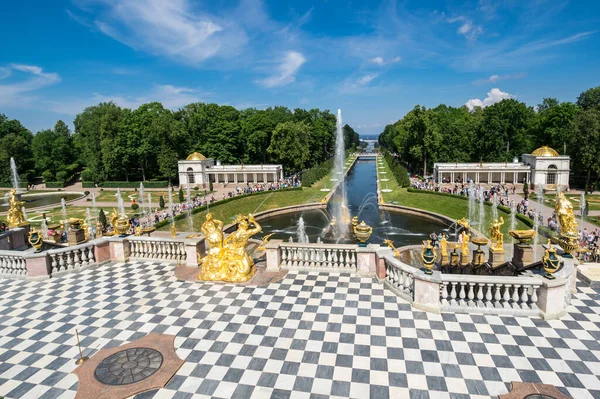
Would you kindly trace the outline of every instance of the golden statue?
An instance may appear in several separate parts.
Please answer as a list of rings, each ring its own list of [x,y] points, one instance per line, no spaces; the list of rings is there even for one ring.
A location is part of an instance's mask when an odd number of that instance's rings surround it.
[[[572,204],[564,195],[564,193],[560,192],[558,193],[555,208],[556,215],[557,214],[560,226],[560,232],[558,241],[560,246],[569,254],[578,248],[578,225],[574,215]]]
[[[171,223],[170,233],[171,233],[172,238],[175,238],[177,234],[176,230],[175,223]]]
[[[116,208],[113,208],[113,212],[111,214],[111,223],[113,227],[114,231],[114,235],[120,234],[121,236],[125,236],[129,230],[129,218],[124,214],[119,215]]]
[[[442,238],[440,240],[440,249],[442,258],[447,258],[448,254],[448,242],[445,234],[442,234]]]
[[[489,229],[491,243],[490,247],[494,250],[499,251],[503,251],[503,235],[501,231],[500,232],[500,227],[504,224],[504,220],[502,216],[500,216],[500,222],[496,218]]]
[[[9,228],[17,227],[25,222],[25,220],[22,209],[24,202],[18,200],[15,189],[11,189],[9,195],[9,207],[7,215],[7,219]]]
[[[232,233],[223,240],[223,222],[213,219],[212,214],[208,213],[201,229],[209,246],[208,254],[202,259],[201,271],[198,276],[198,280],[216,280],[232,282],[244,282],[250,280],[256,272],[253,260],[247,252],[246,247],[250,237],[262,231],[262,227],[255,221],[253,215],[244,216],[238,215],[236,220],[238,227],[236,231]],[[254,227],[250,228],[251,223]]]
[[[578,236],[578,224],[574,215],[573,207],[570,201],[565,197],[563,192],[560,192],[557,197],[556,203],[555,210],[557,214],[561,229],[560,230],[560,234],[567,236]]]
[[[467,256],[469,255],[469,251],[468,247],[471,234],[469,234],[465,231],[464,230],[461,234],[462,240],[461,247],[462,245],[462,250],[461,252],[463,256]]]
[[[389,246],[387,247],[389,247],[393,249],[393,253],[395,257],[399,258],[400,256],[400,254],[396,247],[394,245],[392,241],[388,239],[385,239],[383,242]]]
[[[269,233],[271,234],[266,235],[261,238],[261,243],[257,248],[257,250],[262,251],[266,250],[265,246],[269,241],[270,237],[274,235],[276,233]]]
[[[135,236],[141,236],[142,230],[142,229],[141,225],[138,225],[135,229]]]
[[[466,229],[470,229],[470,225],[468,221],[467,221],[465,217],[463,217],[463,218],[457,221],[457,224],[465,228]]]

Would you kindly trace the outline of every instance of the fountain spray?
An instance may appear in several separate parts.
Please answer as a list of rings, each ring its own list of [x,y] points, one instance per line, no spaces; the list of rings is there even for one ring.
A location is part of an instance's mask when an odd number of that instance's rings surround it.
[[[475,210],[474,208],[475,204],[475,190],[473,181],[471,180],[469,184],[468,203],[468,219],[470,224],[473,224],[474,219],[475,215],[474,216]]]
[[[193,201],[192,201],[190,185],[188,184],[186,188],[187,192],[187,202],[188,200],[187,206],[187,210],[188,228],[190,232],[194,232],[194,225],[192,215],[192,205]]]
[[[119,188],[117,188],[117,194],[116,192],[118,208],[119,215],[125,215],[125,211],[124,202],[122,198],[121,193]]]
[[[19,176],[17,170],[16,164],[13,157],[11,157],[10,160],[11,178],[11,182],[13,186],[14,189],[18,192],[20,188],[20,183]]]
[[[306,232],[306,228],[304,220],[302,216],[299,217],[297,224],[297,228],[296,233],[297,239],[299,243],[307,243],[309,242],[309,238]]]
[[[485,203],[484,205],[485,200],[483,192],[483,189],[480,189],[479,196],[479,221],[478,219],[479,225],[479,229],[482,230],[485,223],[485,208],[484,210]]]
[[[169,186],[168,191],[168,198],[169,212],[169,216],[171,219],[171,223],[174,224],[174,213],[173,206],[172,191],[172,186]]]
[[[67,231],[67,233],[70,229],[69,223],[68,222],[66,206],[66,202],[64,198],[61,198],[61,209],[64,231]]]
[[[41,228],[40,228],[43,239],[47,239],[48,237],[48,228],[47,223],[45,218],[42,218],[41,223]]]
[[[336,137],[335,148],[334,171],[334,178],[339,179],[339,187],[338,185],[340,203],[336,210],[336,226],[340,236],[346,235],[348,227],[348,220],[349,216],[347,213],[347,200],[346,195],[344,174],[345,166],[345,145],[343,127],[343,122],[341,109],[338,109],[336,121]]]
[[[94,233],[93,232],[92,221],[91,212],[89,208],[86,208],[86,218],[88,239],[94,239],[95,237]]]
[[[585,193],[583,192],[581,193],[580,202],[580,207],[581,221],[580,223],[581,227],[579,228],[583,229],[583,224],[585,220],[585,214],[587,207],[585,196]]]

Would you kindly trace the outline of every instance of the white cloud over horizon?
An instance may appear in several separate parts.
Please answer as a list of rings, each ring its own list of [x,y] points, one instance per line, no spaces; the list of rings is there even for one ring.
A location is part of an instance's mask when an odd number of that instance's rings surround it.
[[[501,101],[505,99],[515,98],[516,97],[506,92],[502,92],[499,88],[493,88],[487,93],[487,97],[482,100],[480,99],[471,99],[467,101],[464,105],[471,111],[476,107],[484,108],[491,105]]]
[[[266,78],[255,81],[266,88],[272,88],[286,85],[295,81],[297,72],[306,61],[306,58],[300,53],[296,51],[288,51],[278,62],[277,66],[275,67],[272,75]]]
[[[386,64],[393,64],[401,61],[402,58],[399,56],[397,56],[391,59],[386,62],[383,57],[379,56],[376,57],[372,58],[369,61],[369,62],[379,66],[382,66]]]
[[[43,68],[34,65],[16,64],[13,63],[6,67],[2,67],[0,71],[0,80],[3,80],[13,75],[13,70],[26,77],[15,80],[9,83],[4,84],[0,84],[0,106],[8,106],[30,104],[32,100],[36,98],[33,92],[57,83],[61,80],[60,76],[56,73],[44,72]]]
[[[478,85],[490,83],[495,83],[499,81],[506,80],[516,79],[520,79],[526,76],[526,74],[524,73],[516,73],[518,74],[498,75],[491,75],[489,78],[485,79],[479,79],[471,83]]]

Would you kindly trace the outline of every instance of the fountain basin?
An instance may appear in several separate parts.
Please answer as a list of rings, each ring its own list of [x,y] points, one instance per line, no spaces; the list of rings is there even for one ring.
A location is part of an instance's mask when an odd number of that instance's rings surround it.
[[[49,193],[21,194],[21,201],[25,201],[25,208],[29,209],[47,206],[60,205],[62,197],[68,202],[76,199],[83,198],[86,194],[71,192],[57,192],[55,193]],[[8,204],[3,202],[0,206],[0,212],[6,212],[8,209]]]

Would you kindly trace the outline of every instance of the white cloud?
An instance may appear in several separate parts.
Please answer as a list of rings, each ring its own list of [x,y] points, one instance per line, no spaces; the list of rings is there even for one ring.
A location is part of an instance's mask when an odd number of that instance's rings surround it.
[[[401,57],[397,56],[386,62],[383,57],[379,56],[372,58],[368,61],[371,63],[381,66],[385,65],[386,63],[389,64],[397,63],[397,62],[401,61]]]
[[[378,74],[367,74],[358,79],[357,83],[362,86],[363,86],[366,84],[367,84],[373,80],[378,77]]]
[[[469,40],[474,40],[483,33],[483,27],[476,25],[474,25],[473,21],[462,15],[454,17],[447,20],[448,23],[452,23],[461,22],[460,26],[457,29],[457,33],[463,36]]]
[[[465,104],[471,112],[475,107],[484,108],[488,106],[496,103],[506,99],[514,98],[514,96],[508,93],[502,91],[497,88],[493,88],[488,94],[486,98],[482,100],[478,99],[472,99],[468,100]]]
[[[199,90],[186,87],[179,87],[171,85],[161,85],[155,84],[148,93],[138,95],[116,94],[107,94],[95,93],[88,98],[80,99],[72,99],[65,101],[48,101],[46,102],[52,111],[62,114],[73,115],[80,113],[88,106],[94,105],[103,102],[113,102],[121,107],[126,108],[134,109],[143,104],[156,101],[161,103],[166,108],[174,110],[191,103],[202,101]]]
[[[55,73],[44,72],[42,68],[37,66],[20,64],[12,64],[8,67],[4,67],[0,70],[0,74],[2,79],[8,78],[15,71],[20,73],[19,75],[25,74],[26,77],[13,82],[0,85],[0,105],[5,106],[11,106],[27,104],[31,102],[35,97],[30,94],[60,81],[60,76]]]
[[[491,75],[489,78],[485,79],[479,79],[473,82],[473,84],[478,85],[490,83],[495,83],[499,81],[506,80],[515,79],[519,79],[523,78],[527,74],[523,73],[516,73],[518,74],[500,75]]]
[[[247,37],[241,21],[234,19],[225,19],[199,10],[191,0],[99,0],[91,2],[87,0],[78,0],[77,3],[83,11],[94,15],[93,25],[104,34],[131,47],[158,55],[164,56],[194,65],[217,55],[235,55],[247,42]],[[69,11],[70,16],[76,21],[85,25],[85,20]]]
[[[299,69],[307,61],[301,53],[294,51],[288,51],[285,55],[279,62],[273,75],[267,78],[256,81],[265,87],[270,88],[286,85],[295,81],[295,76]]]

